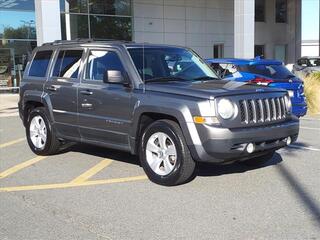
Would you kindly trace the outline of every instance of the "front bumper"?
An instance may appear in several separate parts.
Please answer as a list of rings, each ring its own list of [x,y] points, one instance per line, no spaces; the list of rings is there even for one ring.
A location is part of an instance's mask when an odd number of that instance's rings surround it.
[[[299,120],[295,118],[291,120],[281,123],[260,127],[252,127],[232,129],[222,128],[205,125],[197,125],[198,136],[200,136],[201,144],[195,144],[189,148],[195,160],[203,162],[223,163],[243,160],[259,156],[265,154],[266,152],[276,150],[287,145],[286,140],[290,135],[292,142],[297,139],[299,131]],[[253,153],[249,153],[245,150],[248,143],[253,143],[255,146],[255,150]]]
[[[304,101],[304,103],[293,103],[292,106],[292,112],[295,116],[300,117],[301,117],[305,115],[306,115],[307,111],[307,105]]]

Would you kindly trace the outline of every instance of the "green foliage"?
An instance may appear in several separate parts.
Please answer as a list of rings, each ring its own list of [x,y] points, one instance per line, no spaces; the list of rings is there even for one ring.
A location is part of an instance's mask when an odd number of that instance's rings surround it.
[[[9,27],[5,27],[3,31],[3,38],[6,39],[34,39],[36,38],[35,29],[34,27],[22,26],[17,28]]]

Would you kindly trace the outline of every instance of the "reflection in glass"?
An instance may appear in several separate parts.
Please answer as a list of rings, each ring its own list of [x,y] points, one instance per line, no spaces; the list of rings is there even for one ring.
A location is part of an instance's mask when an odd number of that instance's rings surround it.
[[[11,39],[36,39],[35,18],[35,13],[33,12],[29,12],[9,11],[0,11],[0,38]]]
[[[121,15],[130,16],[131,14],[131,1],[129,0],[89,0],[89,12],[93,14],[97,14],[116,15]]]
[[[119,57],[118,56],[115,52],[109,51],[90,51],[88,62],[86,68],[86,79],[103,81],[103,80],[106,76],[108,70],[114,70],[122,72],[124,71],[124,69]]]
[[[61,23],[62,35],[62,39],[67,39],[69,40],[79,38],[89,38],[88,21],[88,16],[86,15],[80,15],[72,14],[64,13],[66,14],[61,14]]]
[[[81,59],[83,51],[81,50],[69,50],[65,51],[61,51],[59,54],[55,64],[53,72],[53,76],[57,77],[72,78],[77,78]]]
[[[88,1],[86,0],[60,0],[60,8],[62,12],[79,13],[88,13]]]
[[[2,40],[0,43],[0,87],[6,87],[19,86],[19,84],[23,75],[28,59],[30,59],[32,51],[36,46],[36,41],[8,40]]]
[[[0,9],[9,10],[17,10],[30,11],[34,11],[35,9],[34,0],[3,0],[1,1],[0,2]]]
[[[92,15],[91,17],[90,15],[90,20],[91,38],[100,39],[114,39],[125,40],[130,41],[132,38],[131,21],[131,17],[120,17],[100,16],[96,16]]]

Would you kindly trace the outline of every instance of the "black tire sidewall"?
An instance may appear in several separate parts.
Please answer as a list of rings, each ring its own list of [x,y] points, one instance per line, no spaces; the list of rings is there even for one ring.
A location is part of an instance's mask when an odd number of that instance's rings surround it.
[[[163,185],[169,186],[173,185],[177,182],[181,175],[181,170],[184,163],[184,157],[185,147],[182,140],[175,131],[173,127],[169,124],[163,121],[157,121],[146,128],[141,138],[140,151],[140,158],[141,164],[143,168],[150,180],[158,184]],[[167,175],[163,176],[157,174],[152,170],[147,161],[146,156],[146,146],[149,139],[155,132],[162,132],[168,135],[174,143],[176,148],[177,154],[176,164],[172,172]]]
[[[27,140],[29,146],[34,153],[38,155],[46,155],[49,153],[52,142],[53,141],[52,136],[52,127],[49,121],[46,113],[44,109],[42,108],[34,108],[36,109],[32,110],[28,116],[26,128],[26,132]],[[37,148],[32,142],[31,138],[30,137],[30,126],[31,120],[36,116],[41,116],[45,123],[47,131],[47,137],[45,147],[42,149]]]

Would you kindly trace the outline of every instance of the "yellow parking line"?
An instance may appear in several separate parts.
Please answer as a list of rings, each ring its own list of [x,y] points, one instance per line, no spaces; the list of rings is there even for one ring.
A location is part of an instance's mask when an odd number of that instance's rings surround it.
[[[0,148],[2,148],[10,146],[23,141],[26,139],[24,138],[20,138],[6,143],[0,144]]]
[[[0,188],[0,192],[11,192],[24,191],[37,190],[58,189],[76,187],[87,186],[98,185],[116,183],[121,183],[134,181],[138,181],[147,179],[147,176],[143,175],[139,176],[121,178],[109,179],[91,181],[87,181],[80,183],[71,183],[73,182],[65,183],[52,184],[36,185],[23,186],[11,187],[6,187]]]
[[[93,167],[88,170],[82,174],[71,181],[70,183],[80,183],[84,182],[94,175],[96,174],[112,163],[112,160],[108,159],[104,159]]]
[[[19,164],[12,167],[2,172],[0,172],[0,179],[4,178],[12,174],[21,170],[38,162],[46,158],[45,156],[38,156],[34,158]]]

